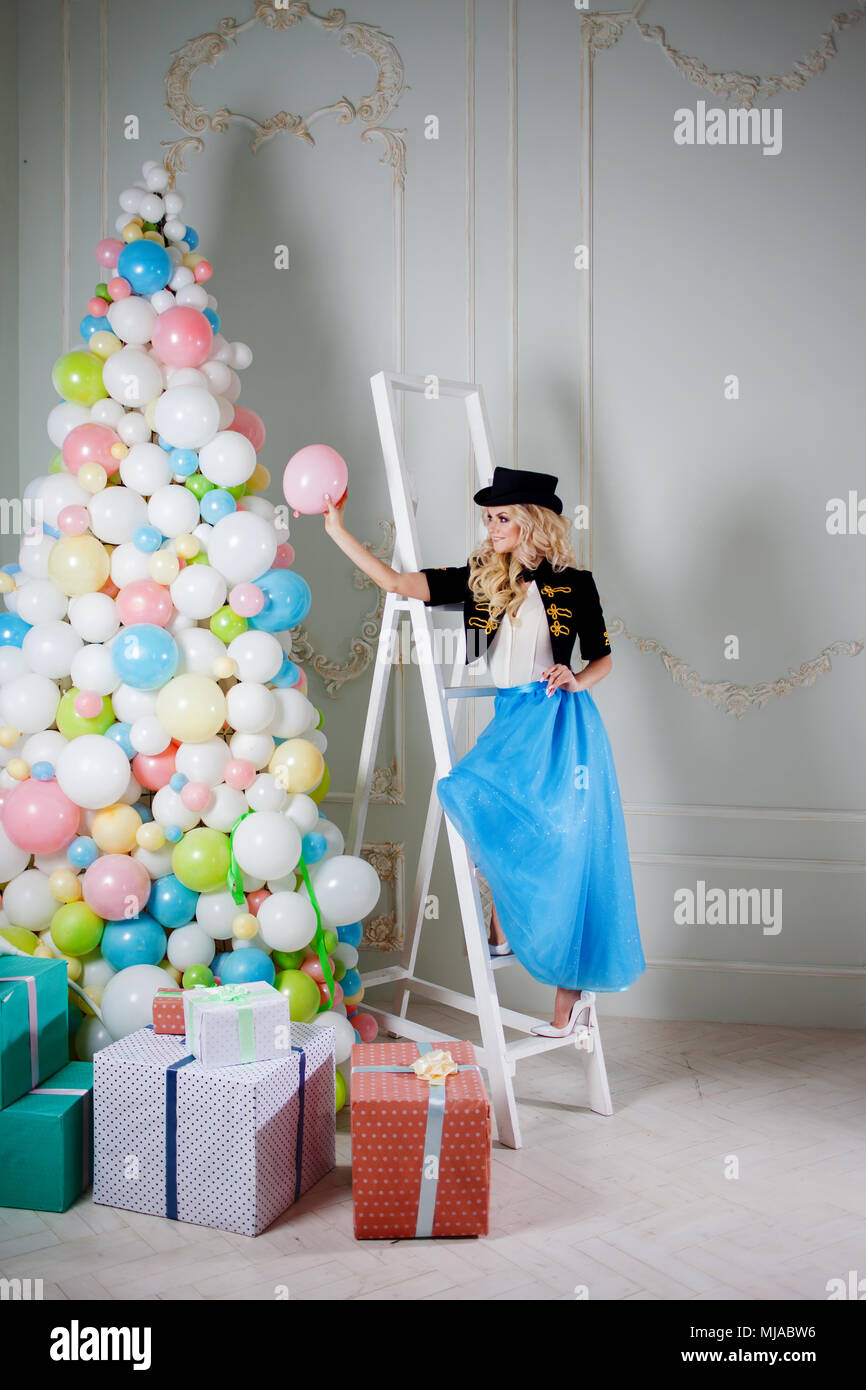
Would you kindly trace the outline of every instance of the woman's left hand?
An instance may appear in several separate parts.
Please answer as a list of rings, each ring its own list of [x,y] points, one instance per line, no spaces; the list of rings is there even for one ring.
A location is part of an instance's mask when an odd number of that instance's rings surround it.
[[[555,689],[561,688],[574,694],[580,689],[574,672],[568,667],[563,664],[556,664],[544,670],[541,674],[541,679],[547,679],[548,683],[546,695],[550,696]]]

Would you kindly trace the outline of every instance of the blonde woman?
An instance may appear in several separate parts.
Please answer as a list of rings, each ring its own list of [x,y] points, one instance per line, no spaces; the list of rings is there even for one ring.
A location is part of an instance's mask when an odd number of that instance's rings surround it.
[[[421,599],[429,606],[462,603],[468,661],[484,663],[497,688],[493,717],[472,748],[436,786],[440,802],[489,884],[493,898],[491,955],[514,954],[534,978],[557,988],[553,1022],[531,1030],[543,1036],[566,1036],[591,1009],[595,993],[625,990],[646,969],[637,921],[624,818],[610,742],[590,689],[611,671],[610,644],[592,572],[577,568],[553,474],[496,467],[491,485],[475,493],[489,534],[462,566],[430,567],[402,574],[372,555],[346,530],[343,520],[345,498],[325,515],[326,531],[351,560],[386,591]],[[570,668],[576,639],[585,665],[578,673]]]

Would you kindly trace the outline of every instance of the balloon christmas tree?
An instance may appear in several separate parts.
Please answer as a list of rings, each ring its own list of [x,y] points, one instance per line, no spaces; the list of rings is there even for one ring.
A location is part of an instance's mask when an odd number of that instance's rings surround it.
[[[0,571],[0,799],[0,949],[67,958],[79,1058],[149,1022],[153,996],[169,975],[186,987],[265,980],[288,995],[293,1018],[337,1027],[338,1109],[352,1041],[375,1037],[376,1021],[357,1011],[364,991],[356,967],[362,919],[378,901],[380,880],[365,859],[343,854],[343,834],[318,808],[329,784],[321,713],[308,698],[306,674],[291,660],[291,633],[311,608],[310,587],[294,568],[286,512],[261,495],[271,479],[259,458],[266,430],[257,413],[236,403],[251,349],[222,335],[216,300],[205,287],[213,274],[164,167],[152,159],[121,197],[115,236],[98,242],[95,255],[107,278],[96,287],[80,326],[82,344],[56,361],[51,378],[61,399],[46,421],[55,452],[48,474],[28,483],[23,502],[37,524],[21,538],[19,562]]]

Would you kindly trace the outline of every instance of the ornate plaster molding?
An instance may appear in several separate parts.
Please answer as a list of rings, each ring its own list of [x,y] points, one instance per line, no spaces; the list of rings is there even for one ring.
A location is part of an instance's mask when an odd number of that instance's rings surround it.
[[[667,42],[664,29],[660,26],[641,23],[637,18],[646,0],[641,0],[631,11],[587,14],[582,18],[581,35],[593,57],[598,51],[612,47],[619,39],[627,26],[632,22],[645,39],[658,45],[685,79],[738,106],[751,107],[758,100],[775,96],[781,91],[797,91],[810,79],[825,71],[827,64],[838,52],[835,35],[859,22],[866,13],[866,0],[856,0],[856,8],[833,15],[827,30],[820,35],[817,45],[802,59],[797,61],[788,74],[763,77],[733,72],[714,72],[696,58],[678,51]]]
[[[405,929],[403,914],[403,871],[405,846],[403,842],[364,842],[361,848],[361,854],[373,867],[383,885],[391,885],[391,910],[370,918],[364,923],[361,947],[386,952],[401,950],[403,946]]]
[[[242,23],[231,17],[220,20],[216,31],[191,38],[175,53],[166,78],[166,106],[176,123],[189,134],[177,140],[162,142],[167,154],[164,162],[172,177],[171,187],[184,167],[186,153],[204,149],[202,131],[226,132],[232,122],[248,126],[254,132],[250,147],[253,154],[265,143],[281,133],[293,134],[311,145],[316,144],[309,127],[326,115],[336,116],[341,124],[362,123],[361,139],[367,142],[374,135],[382,139],[386,149],[380,162],[391,165],[395,184],[401,188],[405,185],[406,161],[405,131],[381,127],[409,87],[403,82],[404,64],[391,38],[376,26],[362,22],[346,23],[346,11],[332,8],[324,17],[313,12],[304,0],[290,0],[284,8],[276,9],[273,0],[255,0],[254,14]],[[261,120],[223,107],[211,114],[191,96],[192,77],[203,64],[213,68],[237,40],[256,24],[283,33],[306,18],[339,38],[340,45],[349,55],[367,57],[377,68],[377,80],[374,89],[353,103],[346,97],[302,115],[281,110]]]
[[[750,710],[759,710],[772,699],[789,694],[796,689],[814,685],[819,676],[828,674],[832,668],[832,657],[860,655],[866,645],[866,639],[834,642],[823,649],[812,659],[803,663],[798,670],[790,668],[786,675],[769,682],[762,682],[752,688],[727,681],[709,682],[683,660],[675,656],[654,638],[641,636],[631,633],[620,618],[608,620],[608,631],[611,636],[621,635],[633,642],[639,651],[657,655],[676,684],[691,694],[705,699],[722,712],[740,718]]]

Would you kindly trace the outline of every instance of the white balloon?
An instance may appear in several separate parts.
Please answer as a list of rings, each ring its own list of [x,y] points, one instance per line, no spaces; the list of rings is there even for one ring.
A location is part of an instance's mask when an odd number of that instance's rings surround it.
[[[150,556],[136,548],[132,541],[117,545],[110,558],[111,580],[120,589],[137,580],[150,578]]]
[[[239,824],[234,833],[234,850],[238,865],[244,871],[267,880],[273,876],[284,874],[297,864],[301,853],[301,837],[293,821],[278,813],[264,811],[249,816]],[[350,916],[346,922],[356,920]]]
[[[85,734],[70,741],[58,757],[55,770],[58,784],[63,792],[77,805],[90,809],[100,809],[113,804],[120,800],[128,785],[130,776],[129,761],[119,744],[104,736]]]
[[[96,1052],[111,1044],[114,1040],[111,1034],[102,1022],[94,1016],[85,1016],[75,1035],[75,1047],[78,1057],[84,1062],[92,1062]]]
[[[75,655],[83,646],[82,640],[66,621],[41,622],[26,634],[22,643],[22,651],[33,672],[56,680],[69,676]]]
[[[254,629],[249,629],[231,641],[226,650],[229,657],[236,662],[240,680],[265,683],[273,679],[281,667],[283,658],[283,650],[277,638],[271,633]],[[193,569],[202,569],[204,566],[194,566]]]
[[[16,607],[17,615],[32,626],[44,622],[60,620],[66,616],[68,600],[50,579],[31,579],[20,587]]]
[[[201,818],[199,812],[187,808],[183,802],[179,793],[167,785],[156,791],[152,798],[151,809],[155,821],[163,827],[176,826],[185,832],[197,825]]]
[[[316,914],[309,898],[302,898],[295,892],[276,892],[262,902],[258,913],[259,929],[266,944],[271,950],[298,951],[311,942],[316,930],[317,923]]]
[[[247,369],[251,364],[253,359],[253,354],[251,348],[246,344],[239,341],[231,343],[231,358],[233,367],[238,371]]]
[[[53,407],[47,418],[47,431],[50,439],[56,449],[60,449],[67,434],[74,428],[81,424],[85,424],[90,422],[89,410],[84,406],[70,401],[64,401]]]
[[[265,685],[253,682],[241,681],[232,686],[226,697],[227,723],[239,733],[258,733],[266,730],[275,716],[275,695],[283,692],[274,692]]]
[[[154,714],[138,718],[131,726],[129,735],[130,741],[136,752],[151,756],[157,755],[165,751],[171,742],[170,737]]]
[[[131,409],[141,410],[158,396],[162,399],[163,381],[161,370],[155,361],[139,347],[127,346],[110,355],[105,361],[103,368],[103,383],[110,396]]]
[[[210,965],[216,953],[214,941],[200,926],[193,922],[170,931],[167,948],[167,955],[170,962],[175,968],[184,971],[195,965]]]
[[[165,846],[158,851],[149,851],[139,847],[132,852],[131,857],[142,864],[152,880],[169,875],[172,871],[172,858],[174,846],[167,841]]]
[[[229,748],[221,738],[216,737],[197,743],[182,743],[178,749],[176,757],[176,771],[185,775],[191,782],[199,782],[214,788],[222,781],[225,767],[231,756]]]
[[[119,470],[121,479],[125,487],[142,496],[149,497],[161,488],[170,484],[172,476],[168,453],[155,443],[138,442],[133,444],[125,458],[121,461]]]
[[[0,687],[0,716],[4,725],[11,725],[25,734],[40,732],[49,728],[54,723],[61,692],[53,679],[40,674],[32,673],[18,676]]]
[[[234,430],[226,430],[217,433],[212,440],[201,449],[199,455],[199,465],[201,473],[218,487],[229,488],[245,483],[256,468],[256,452],[252,443],[245,436]]]
[[[175,634],[178,650],[178,665],[176,674],[200,674],[212,676],[214,663],[226,654],[225,645],[209,629],[192,627]],[[193,569],[202,568],[194,565]]]
[[[268,522],[271,526],[276,526],[276,508],[268,499],[258,494],[252,495],[247,494],[240,499],[239,507],[244,511],[256,514]],[[289,534],[287,523],[283,528],[284,534],[280,539],[287,539]]]
[[[211,565],[218,569],[230,585],[254,580],[270,569],[276,554],[277,538],[273,527],[261,518],[251,513],[235,511],[216,523],[209,538],[208,557]]]
[[[170,366],[165,369],[170,388],[182,386],[197,386],[209,389],[207,377],[197,368]],[[176,302],[181,303],[179,295]]]
[[[209,619],[225,604],[227,592],[226,582],[220,573],[210,565],[197,564],[184,567],[170,586],[172,600],[179,613],[194,619]]]
[[[74,685],[80,691],[93,691],[103,697],[114,693],[120,685],[121,681],[112,661],[109,648],[99,644],[91,644],[78,651],[72,661],[70,674]]]
[[[196,920],[200,928],[210,937],[215,940],[229,939],[233,936],[232,927],[235,918],[245,912],[244,906],[235,903],[231,893],[227,889],[199,894],[196,912]]]
[[[302,736],[308,728],[315,725],[319,716],[314,706],[299,690],[283,687],[274,690],[275,711],[267,730],[276,738],[290,739]]]
[[[211,391],[219,395],[229,388],[231,381],[231,371],[226,363],[210,360],[203,364],[201,370],[209,382]]]
[[[280,812],[284,810],[287,802],[287,793],[274,776],[268,773],[261,772],[245,792],[247,802],[250,809],[256,811],[275,811]]]
[[[151,523],[165,536],[173,538],[183,533],[190,532],[199,520],[199,504],[193,493],[184,486],[170,484],[157,490],[151,497],[147,505],[148,517]]]
[[[24,871],[27,867],[31,857],[28,851],[20,849],[9,840],[5,830],[0,823],[0,882],[7,882]]]
[[[152,1009],[153,999],[158,989],[165,987],[172,977],[158,966],[140,964],[120,970],[107,981],[103,992],[101,1006],[104,1024],[113,1039],[117,1040],[144,1027],[152,1021]]]
[[[119,422],[124,419],[126,413],[122,404],[108,397],[97,400],[90,408],[90,417],[92,422],[103,424],[115,430]]]
[[[324,858],[342,854],[345,846],[344,836],[338,826],[320,814],[317,824],[314,828],[315,832],[323,835],[327,841],[328,847]]]
[[[174,447],[199,449],[213,439],[219,427],[219,407],[207,388],[182,386],[170,388],[163,393],[154,409],[154,423],[159,434]],[[176,272],[171,282],[174,289],[174,280],[179,272]]]
[[[59,869],[68,870],[70,867],[65,848],[61,850],[50,854],[36,854],[33,861],[35,867],[48,876]],[[85,833],[84,829],[79,829],[79,834]]]
[[[3,892],[3,908],[10,923],[14,926],[36,931],[50,927],[51,920],[60,905],[49,888],[48,877],[37,869],[29,869],[18,875],[9,882]]]
[[[136,346],[149,345],[157,316],[156,312],[146,298],[133,294],[124,299],[114,301],[109,307],[106,316],[112,331],[122,342]]]
[[[327,752],[328,742],[327,737],[321,729],[313,729],[305,732],[304,737],[316,747],[323,755]]]
[[[249,810],[243,792],[222,783],[213,788],[212,798],[201,814],[202,822],[207,826],[225,833],[229,833],[240,816]]]
[[[42,523],[56,528],[59,514],[66,506],[85,505],[91,500],[91,495],[79,484],[74,476],[68,473],[59,473],[48,476],[39,486],[38,498],[42,506]]]
[[[88,643],[103,643],[115,635],[119,628],[120,622],[115,602],[109,595],[98,592],[73,597],[69,603],[69,621],[74,630]]]
[[[137,411],[127,411],[115,428],[122,441],[130,447],[143,443],[149,442],[152,432],[143,414]]]
[[[47,533],[40,536],[36,533],[32,533],[23,537],[19,550],[18,562],[23,572],[31,578],[48,578],[48,562],[51,551],[55,543],[55,539]]]
[[[92,496],[88,507],[91,531],[103,542],[114,545],[130,542],[136,530],[148,522],[148,510],[144,498],[129,488],[122,486],[111,486]]]
[[[67,741],[63,735],[56,730],[49,729],[32,735],[24,742],[20,755],[32,768],[33,763],[46,762],[54,765],[58,756],[66,745]],[[69,867],[68,862],[64,867]]]
[[[112,704],[117,720],[131,725],[138,719],[155,714],[156,708],[157,691],[143,691],[122,683],[116,689],[112,694]]]
[[[360,920],[370,912],[379,899],[381,888],[379,877],[369,862],[357,856],[339,855],[326,858],[309,867],[309,875],[319,906],[324,927],[334,929]],[[306,882],[297,891],[309,897]]]
[[[6,646],[0,648],[0,687],[19,676],[28,673],[30,669],[29,665],[21,649],[17,647]]]
[[[268,733],[234,733],[229,740],[229,745],[232,757],[246,761],[251,762],[256,770],[266,767],[273,753],[275,745],[274,740]]]
[[[320,819],[317,803],[306,794],[297,793],[290,796],[284,813],[295,821],[302,836],[316,830]]]
[[[336,1036],[335,1045],[335,1059],[338,1064],[348,1062],[351,1056],[351,1048],[356,1041],[354,1028],[343,1012],[338,1012],[336,1008],[332,1008],[313,1020],[311,1026],[322,1028],[330,1027],[334,1028]]]
[[[178,304],[197,308],[201,311],[208,307],[210,297],[202,284],[195,284],[181,287],[176,298]]]
[[[356,967],[359,957],[358,949],[345,942],[340,942],[332,953],[333,957],[342,961],[346,965],[347,969]]]

